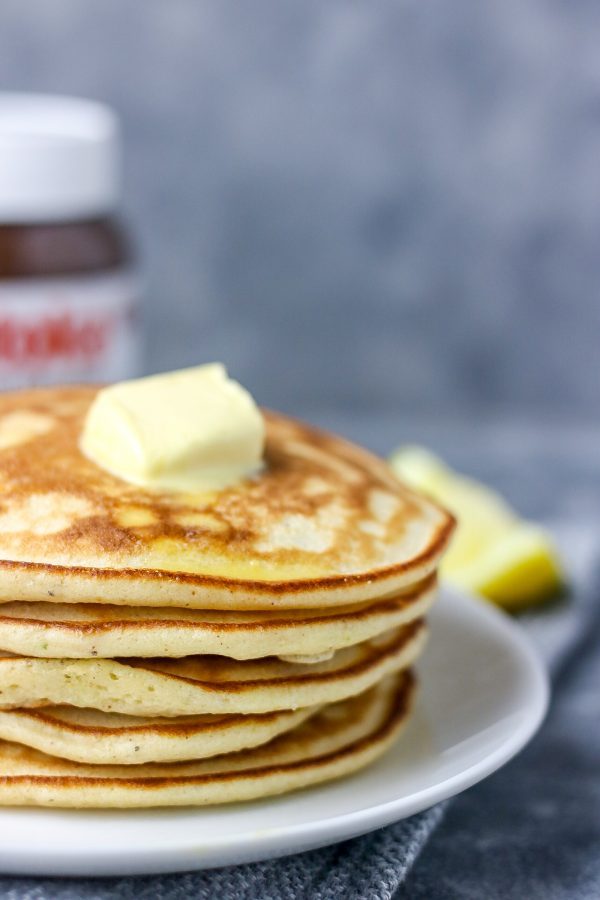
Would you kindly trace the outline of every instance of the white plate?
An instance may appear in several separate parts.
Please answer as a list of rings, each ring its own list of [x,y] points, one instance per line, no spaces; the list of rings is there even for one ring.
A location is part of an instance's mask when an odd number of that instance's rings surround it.
[[[548,685],[544,669],[519,626],[486,604],[445,588],[431,616],[431,639],[419,669],[420,687],[414,719],[396,745],[375,765],[349,778],[274,799],[217,808],[126,811],[68,811],[33,809],[0,809],[0,873],[70,875],[115,875],[181,871],[240,863],[303,851],[353,837],[416,813],[471,786],[504,764],[522,748],[539,726],[548,704]]]

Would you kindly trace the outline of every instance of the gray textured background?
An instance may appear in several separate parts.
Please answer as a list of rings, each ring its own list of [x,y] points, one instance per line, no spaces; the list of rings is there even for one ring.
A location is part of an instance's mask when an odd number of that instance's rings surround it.
[[[600,318],[600,4],[533,0],[394,0],[251,0],[3,0],[0,6],[0,87],[79,93],[107,100],[122,114],[125,132],[126,208],[139,237],[147,272],[148,368],[157,369],[220,357],[267,404],[294,411],[331,408],[455,414],[490,411],[591,416],[600,411],[597,365]]]

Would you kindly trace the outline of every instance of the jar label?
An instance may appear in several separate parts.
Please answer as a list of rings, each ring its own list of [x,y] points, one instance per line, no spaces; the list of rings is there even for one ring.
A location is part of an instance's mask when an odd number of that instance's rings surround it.
[[[122,380],[139,374],[140,356],[140,327],[138,318],[139,281],[130,271],[108,275],[82,276],[52,279],[26,279],[0,280],[0,389],[53,383]]]

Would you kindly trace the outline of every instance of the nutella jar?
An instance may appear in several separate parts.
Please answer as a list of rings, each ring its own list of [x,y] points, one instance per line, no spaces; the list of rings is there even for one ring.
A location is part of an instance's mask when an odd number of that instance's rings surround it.
[[[129,240],[116,215],[119,197],[119,147],[118,122],[110,109],[99,104],[74,98],[26,94],[0,93],[0,389],[44,383],[121,380],[138,374],[140,346],[139,326],[136,312],[139,285],[133,268]]]

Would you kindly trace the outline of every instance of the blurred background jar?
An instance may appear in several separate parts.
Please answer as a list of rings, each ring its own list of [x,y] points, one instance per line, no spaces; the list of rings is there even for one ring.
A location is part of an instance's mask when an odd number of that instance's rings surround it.
[[[119,201],[119,130],[117,118],[107,106],[81,99],[40,94],[0,93],[0,389],[37,384],[115,380],[137,375],[140,364],[140,326],[137,313],[140,286],[133,262],[129,236],[117,216]]]

